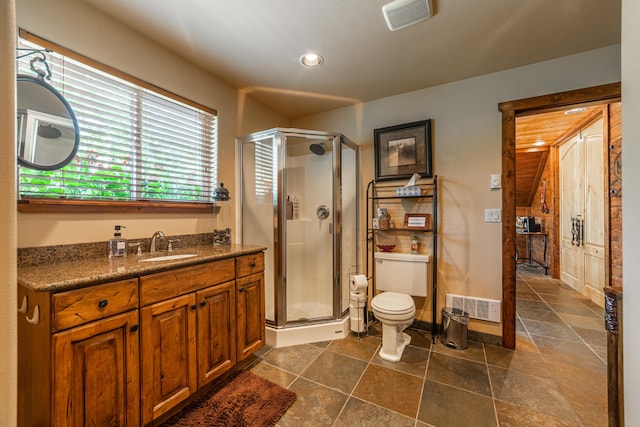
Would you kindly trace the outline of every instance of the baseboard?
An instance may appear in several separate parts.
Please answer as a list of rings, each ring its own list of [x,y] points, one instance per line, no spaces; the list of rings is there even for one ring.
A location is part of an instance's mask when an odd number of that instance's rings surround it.
[[[502,337],[476,331],[468,330],[467,335],[468,340],[484,343],[491,345],[498,346],[502,346]],[[432,322],[425,321],[415,319],[412,325],[412,328],[423,330],[428,332],[432,332]],[[438,324],[437,327],[438,334],[441,334],[441,324]]]

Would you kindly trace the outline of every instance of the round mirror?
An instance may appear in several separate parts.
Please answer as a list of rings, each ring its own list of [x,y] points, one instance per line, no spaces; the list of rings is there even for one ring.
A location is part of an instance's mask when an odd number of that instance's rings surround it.
[[[38,78],[26,75],[17,75],[17,134],[18,160],[19,164],[30,168],[42,170],[53,170],[61,168],[70,163],[77,151],[79,144],[79,130],[76,117],[68,103],[58,91],[43,80]]]

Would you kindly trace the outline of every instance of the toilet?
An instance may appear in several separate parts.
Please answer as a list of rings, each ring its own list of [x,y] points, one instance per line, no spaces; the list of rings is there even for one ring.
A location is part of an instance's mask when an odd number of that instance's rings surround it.
[[[383,359],[394,362],[401,360],[402,354],[406,346],[410,343],[411,337],[402,331],[413,323],[416,308],[412,296],[427,297],[430,281],[429,269],[430,255],[383,252],[376,252],[374,256],[375,262],[375,282],[377,291],[384,291],[374,297],[370,303],[375,317],[382,325],[382,347],[378,355]]]

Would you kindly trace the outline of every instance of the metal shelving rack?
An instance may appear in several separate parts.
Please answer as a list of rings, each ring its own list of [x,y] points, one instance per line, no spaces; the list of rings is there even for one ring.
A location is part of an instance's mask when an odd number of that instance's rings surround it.
[[[375,265],[373,258],[379,231],[390,232],[417,232],[432,236],[432,250],[431,254],[432,260],[432,320],[431,329],[433,343],[437,334],[437,289],[438,229],[438,178],[436,174],[429,182],[416,184],[422,189],[421,195],[409,196],[387,195],[391,191],[395,191],[398,185],[382,183],[372,180],[367,187],[367,203],[366,211],[367,225],[366,229],[367,243],[366,271],[369,276],[370,266],[373,288],[371,293],[375,296]],[[431,212],[424,212],[432,215],[432,225],[431,230],[417,230],[412,228],[394,227],[382,230],[373,229],[372,218],[380,204],[384,200],[391,201],[396,200],[400,201],[415,199],[431,200]]]

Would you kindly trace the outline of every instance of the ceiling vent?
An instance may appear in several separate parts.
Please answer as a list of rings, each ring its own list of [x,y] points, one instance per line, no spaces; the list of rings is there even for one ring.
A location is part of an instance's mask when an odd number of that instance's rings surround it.
[[[407,27],[429,18],[433,15],[433,10],[431,0],[396,0],[387,4],[382,7],[383,15],[390,30],[393,31]]]

